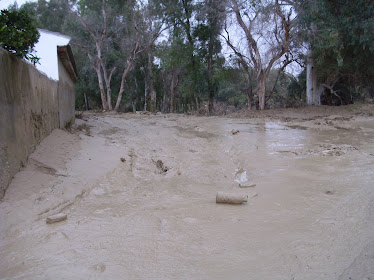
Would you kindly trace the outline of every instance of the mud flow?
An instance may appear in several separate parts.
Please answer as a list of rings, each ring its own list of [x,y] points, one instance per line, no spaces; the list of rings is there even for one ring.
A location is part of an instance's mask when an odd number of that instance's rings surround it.
[[[42,142],[31,156],[26,167],[16,175],[0,204],[0,279],[352,279],[373,279],[374,275],[374,148],[373,118],[341,120],[339,125],[330,125],[324,120],[300,122],[255,119],[251,120],[184,116],[180,115],[90,114],[78,120],[72,132],[56,130]],[[247,196],[249,201],[238,205],[216,204],[216,192],[232,193]],[[67,213],[67,219],[54,223],[46,223],[46,218],[59,213]]]

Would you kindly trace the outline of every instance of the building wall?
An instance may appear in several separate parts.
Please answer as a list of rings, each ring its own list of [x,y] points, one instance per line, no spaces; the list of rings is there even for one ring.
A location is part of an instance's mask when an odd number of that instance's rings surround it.
[[[71,84],[61,81],[63,86],[59,87],[59,82],[53,81],[42,74],[34,67],[30,64],[17,58],[0,48],[0,198],[4,195],[6,189],[13,177],[19,170],[22,165],[26,162],[29,155],[40,142],[44,138],[50,134],[53,129],[60,127],[59,110],[64,120],[62,123],[68,122],[68,115],[73,121],[74,115],[71,100],[67,102],[64,97],[59,105],[59,88],[62,94],[71,88]],[[74,96],[74,90],[69,94]]]
[[[59,113],[59,124],[60,128],[64,128],[72,122],[74,121],[75,115],[75,97],[74,84],[65,68],[59,58],[58,68],[59,74],[58,91]]]
[[[50,78],[54,80],[59,80],[59,72],[58,63],[57,46],[64,46],[68,44],[71,38],[68,36],[42,29],[38,29],[40,36],[39,41],[35,44],[34,51],[35,55],[40,58],[39,63],[41,64],[37,64],[36,67],[38,70],[44,73]]]

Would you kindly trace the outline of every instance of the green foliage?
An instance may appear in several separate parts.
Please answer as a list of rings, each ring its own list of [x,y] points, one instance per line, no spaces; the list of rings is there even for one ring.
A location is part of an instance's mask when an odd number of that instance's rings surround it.
[[[220,81],[217,94],[217,101],[224,102],[228,102],[229,105],[232,105],[239,109],[246,107],[247,98],[245,92],[246,86],[246,78],[243,70],[229,67],[224,67],[220,73],[221,74],[219,78]]]
[[[35,19],[38,27],[41,28],[56,32],[65,32],[63,30],[66,19],[68,19],[69,9],[69,5],[68,1],[64,0],[49,0],[48,2],[45,0],[39,0],[36,2],[26,2],[22,7],[23,10],[27,10]]]
[[[306,69],[303,70],[298,76],[297,78],[293,77],[292,77],[287,89],[288,89],[288,96],[289,102],[297,101],[301,103],[303,100],[305,103],[306,87]]]
[[[10,11],[6,10],[2,10],[0,16],[0,44],[3,48],[12,53],[18,57],[26,59],[30,61],[35,65],[39,59],[31,53],[36,42],[37,43],[40,35],[32,19],[26,11],[22,10],[18,11],[16,10]]]
[[[344,79],[349,77],[348,81],[362,83],[367,83],[369,77],[373,77],[374,73],[374,0],[358,0],[354,1],[346,0],[337,1],[329,0],[303,0],[301,5],[302,9],[300,15],[301,23],[303,28],[304,39],[310,43],[318,72],[322,81],[326,80],[331,74],[339,73]]]

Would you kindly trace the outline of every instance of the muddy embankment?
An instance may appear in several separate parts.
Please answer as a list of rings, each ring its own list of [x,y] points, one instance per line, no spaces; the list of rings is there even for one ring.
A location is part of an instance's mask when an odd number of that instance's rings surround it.
[[[365,105],[360,108],[347,107],[328,112],[326,107],[267,111],[245,116],[215,117],[199,117],[179,115],[117,114],[83,114],[83,119],[78,120],[72,132],[56,130],[40,144],[30,157],[27,166],[16,175],[0,205],[0,279],[368,279],[374,276],[374,191],[373,187],[374,173],[374,119],[371,115],[373,105]],[[232,193],[248,197],[248,202],[238,205],[216,204],[216,192]],[[45,218],[61,212],[67,213],[68,219],[48,225]]]

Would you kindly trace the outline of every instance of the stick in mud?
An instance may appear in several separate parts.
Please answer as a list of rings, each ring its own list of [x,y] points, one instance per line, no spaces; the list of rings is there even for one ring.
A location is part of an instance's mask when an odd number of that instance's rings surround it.
[[[218,192],[216,196],[216,203],[236,204],[240,204],[248,201],[248,195],[237,194],[233,194],[229,193]]]
[[[67,214],[61,213],[51,216],[47,217],[46,222],[48,224],[50,224],[62,221],[67,219]]]
[[[239,187],[242,188],[249,188],[256,187],[256,184],[244,185],[239,184]]]

